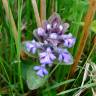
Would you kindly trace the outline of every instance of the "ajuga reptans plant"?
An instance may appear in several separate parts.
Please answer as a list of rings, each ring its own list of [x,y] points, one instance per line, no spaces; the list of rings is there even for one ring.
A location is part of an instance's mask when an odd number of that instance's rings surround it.
[[[57,62],[60,63],[64,62],[66,64],[72,64],[73,62],[73,58],[69,51],[68,52],[68,48],[70,48],[74,45],[76,40],[72,35],[71,33],[66,33],[67,29],[69,28],[69,24],[67,23],[63,23],[61,20],[60,16],[56,13],[54,13],[48,20],[47,22],[47,20],[43,22],[42,27],[40,27],[34,30],[33,33],[36,39],[37,40],[33,39],[32,41],[27,41],[23,44],[25,44],[25,47],[28,53],[34,54],[38,54],[38,58],[40,62],[40,65],[38,66],[34,66],[34,68],[33,68],[36,72],[37,75],[41,77],[43,77],[48,74],[48,72],[46,68],[47,66],[51,67],[55,61],[59,61]]]

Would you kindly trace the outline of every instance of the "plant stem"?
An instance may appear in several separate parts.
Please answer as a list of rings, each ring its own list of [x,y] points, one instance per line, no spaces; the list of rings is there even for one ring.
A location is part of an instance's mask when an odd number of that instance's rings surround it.
[[[57,4],[56,6],[57,0],[52,0],[52,6],[51,13],[54,14],[52,13],[57,12]]]
[[[41,0],[40,3],[40,14],[41,22],[42,24],[45,19],[46,21],[46,0]]]
[[[17,53],[17,57],[18,61],[20,61],[20,56],[21,48],[20,44],[21,46],[21,23],[22,9],[22,4],[21,6],[22,2],[21,0],[18,0],[18,40]],[[20,85],[20,87],[23,94],[23,86],[22,73],[21,67],[21,63],[22,62],[18,62],[18,73]]]
[[[40,27],[41,26],[41,22],[38,9],[37,5],[36,0],[31,0],[34,12],[36,19],[37,26]]]
[[[59,66],[61,64],[57,64],[50,73],[48,77],[49,78],[55,71]]]

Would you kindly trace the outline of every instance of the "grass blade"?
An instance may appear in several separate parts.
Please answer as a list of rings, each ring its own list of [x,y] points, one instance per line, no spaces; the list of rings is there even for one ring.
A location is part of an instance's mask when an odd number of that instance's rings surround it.
[[[37,5],[36,0],[31,0],[34,11],[36,19],[37,26],[40,27],[41,26],[41,22],[39,14]]]

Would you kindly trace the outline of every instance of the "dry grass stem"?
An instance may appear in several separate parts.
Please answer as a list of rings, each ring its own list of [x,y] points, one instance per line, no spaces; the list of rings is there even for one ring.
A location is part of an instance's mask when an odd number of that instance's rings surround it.
[[[46,0],[41,0],[40,3],[40,15],[41,21],[42,23],[45,19],[46,21]]]
[[[38,9],[37,5],[36,0],[31,0],[34,11],[34,12],[36,19],[37,26],[40,27],[41,26],[41,22]]]

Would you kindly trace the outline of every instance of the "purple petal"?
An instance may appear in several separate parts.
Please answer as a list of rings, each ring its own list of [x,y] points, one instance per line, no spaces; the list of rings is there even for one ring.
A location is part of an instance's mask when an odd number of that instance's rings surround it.
[[[48,73],[49,72],[45,69],[43,69],[43,72],[46,76]]]
[[[71,48],[75,43],[76,39],[74,38],[70,39],[69,40],[69,48]]]
[[[73,62],[73,56],[72,58],[71,54],[69,54],[65,56],[64,61],[66,64],[72,64]]]
[[[39,55],[40,59],[39,57],[40,61],[40,63],[43,64],[52,64],[54,59],[56,59],[55,55],[52,53],[51,48],[48,47],[45,52],[40,53]]]
[[[37,73],[38,76],[43,77],[44,77],[43,71],[41,70],[40,69]]]
[[[51,60],[55,60],[56,59],[55,55],[51,54],[50,55]]]
[[[59,27],[60,32],[61,31],[63,31],[63,26],[61,24]]]
[[[57,49],[59,50],[58,53],[59,51],[59,56],[58,60],[61,62],[64,61],[64,63],[68,64],[72,64],[73,62],[73,58],[70,53],[69,53],[67,49],[61,50],[63,49]]]
[[[68,41],[66,39],[64,42],[64,46],[66,47],[70,46],[68,44]]]
[[[46,31],[42,28],[38,28],[37,30],[37,34],[40,36],[42,36],[46,35],[45,32]]]
[[[46,52],[47,51],[49,53],[51,53],[51,51],[52,53],[51,48],[47,48]]]
[[[67,35],[61,35],[61,36],[63,39],[70,38],[69,34],[65,34]]]
[[[40,53],[39,52],[39,57],[42,58],[44,58],[47,54],[44,52]]]
[[[66,39],[64,42],[64,46],[70,48],[75,44],[76,39],[74,38],[69,38],[71,39]]]
[[[57,52],[60,54],[66,49],[58,48],[57,47]]]
[[[47,30],[51,30],[52,26],[51,28],[51,24],[47,24]]]
[[[36,53],[36,48],[33,47],[30,51],[34,54]]]
[[[63,59],[62,55],[61,56],[60,54],[58,59],[61,63],[63,60]]]
[[[36,70],[40,70],[41,67],[39,66],[34,66],[34,68],[32,69]]]
[[[53,39],[57,39],[58,37],[59,36],[55,33],[51,33],[49,36],[49,38]]]
[[[32,42],[32,44],[36,44],[36,41],[34,39],[30,42]]]
[[[58,40],[54,39],[49,39],[48,37],[47,41],[48,41],[50,45],[52,45],[56,47],[60,42]]]
[[[76,40],[73,36],[72,38],[72,34],[70,33],[67,35],[62,35],[62,37],[64,41],[64,46],[70,48],[75,44]]]
[[[38,43],[34,40],[30,41],[32,42],[27,42],[26,44],[26,48],[28,52],[32,52],[34,54],[35,53],[37,48],[36,43]]]
[[[51,64],[52,62],[48,56],[47,57],[40,59],[40,63],[43,64]]]
[[[34,47],[33,46],[31,43],[26,43],[26,48],[29,53],[30,51],[30,49]]]
[[[42,43],[41,42],[37,42],[36,45],[37,48],[42,48]]]

